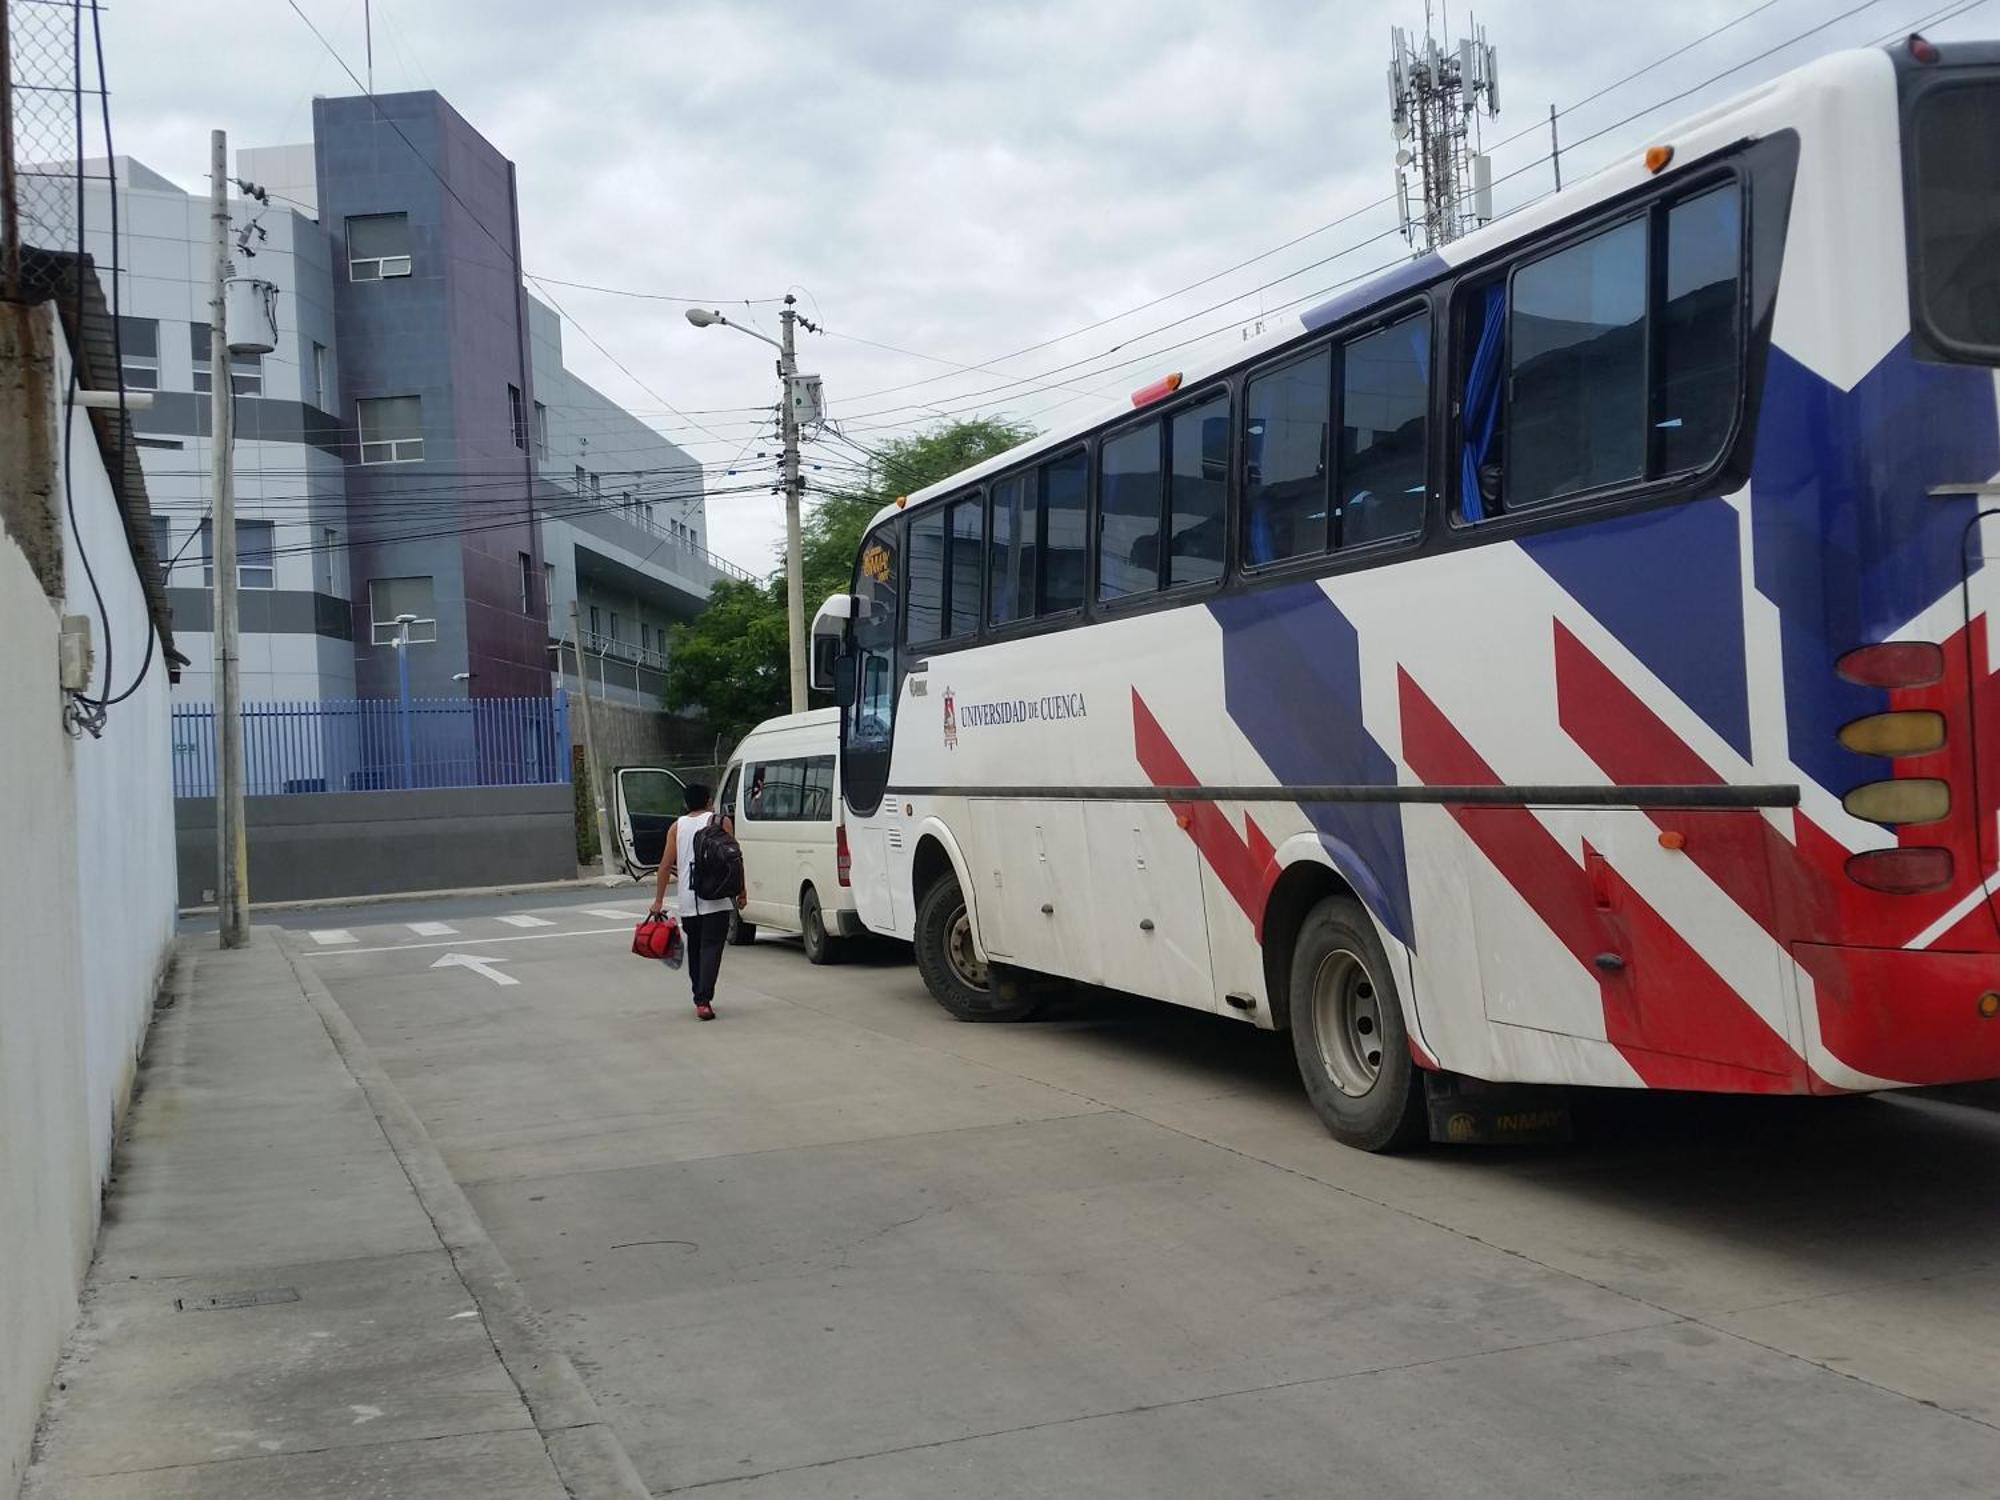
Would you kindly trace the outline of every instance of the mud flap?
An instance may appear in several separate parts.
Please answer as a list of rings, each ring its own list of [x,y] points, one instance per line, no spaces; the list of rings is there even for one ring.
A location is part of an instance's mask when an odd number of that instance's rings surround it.
[[[1429,1070],[1423,1074],[1430,1140],[1455,1145],[1567,1144],[1574,1137],[1568,1092],[1555,1086],[1493,1083]]]

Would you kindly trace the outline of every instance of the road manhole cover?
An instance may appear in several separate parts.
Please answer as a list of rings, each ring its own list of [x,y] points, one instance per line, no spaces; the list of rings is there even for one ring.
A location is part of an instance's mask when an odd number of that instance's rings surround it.
[[[300,1301],[299,1293],[293,1288],[281,1287],[220,1293],[202,1297],[175,1298],[176,1309],[184,1311],[230,1310],[290,1303]]]

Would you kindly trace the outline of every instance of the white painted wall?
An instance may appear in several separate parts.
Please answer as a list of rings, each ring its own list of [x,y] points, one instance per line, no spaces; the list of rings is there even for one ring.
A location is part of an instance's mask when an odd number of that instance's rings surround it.
[[[60,615],[98,613],[81,562],[86,550],[104,596],[119,690],[133,683],[151,631],[139,578],[89,425],[78,415],[68,449],[77,526],[65,529],[65,600],[51,602],[11,539],[0,540],[0,699],[10,707],[0,718],[0,827],[12,857],[0,863],[0,1262],[0,1495],[17,1488],[47,1381],[70,1323],[95,1234],[97,1207],[134,1066],[174,930],[176,898],[166,663],[157,650],[140,689],[111,711],[102,738],[72,740],[64,730],[56,670]],[[58,340],[55,391],[63,390],[69,370]]]

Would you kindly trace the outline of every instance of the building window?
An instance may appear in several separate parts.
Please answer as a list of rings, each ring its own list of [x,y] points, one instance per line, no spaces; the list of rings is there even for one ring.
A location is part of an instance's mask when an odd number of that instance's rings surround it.
[[[536,605],[534,587],[536,574],[531,554],[522,551],[518,555],[520,578],[520,587],[521,609],[524,614],[532,616],[536,613]]]
[[[544,602],[548,611],[553,614],[556,591],[556,568],[554,562],[545,562],[543,572]]]
[[[573,468],[573,490],[576,496],[580,498],[586,494],[588,489],[588,477],[585,470],[580,464]]]
[[[210,393],[212,388],[211,371],[211,325],[205,322],[190,324],[190,351],[193,368],[193,387],[197,393]],[[232,391],[239,396],[262,396],[261,355],[254,353],[233,353],[230,357]]]
[[[522,451],[529,451],[530,440],[523,394],[520,388],[510,383],[507,387],[512,438],[515,446]]]
[[[310,375],[311,379],[310,404],[321,410],[329,410],[331,403],[328,378],[327,347],[314,341],[310,346],[311,352]]]
[[[235,523],[238,586],[242,589],[270,590],[275,586],[273,546],[274,523],[268,520],[240,520]],[[203,569],[203,588],[213,588],[214,572],[211,522],[202,521],[199,532]]]
[[[601,500],[602,492],[601,475],[592,472],[589,476],[589,489],[593,500]]]
[[[172,552],[171,527],[169,518],[155,514],[150,517],[152,542],[162,583],[170,581]]]
[[[356,402],[357,421],[360,437],[360,461],[363,465],[422,461],[423,445],[420,397],[412,395],[362,399]]]
[[[613,611],[610,615],[610,640],[614,642],[622,641],[620,615]]]
[[[548,407],[537,400],[533,405],[534,431],[534,455],[538,460],[546,461],[549,451]]]
[[[122,383],[129,390],[151,390],[159,388],[159,320],[128,317],[120,317],[118,321]]]
[[[375,645],[394,644],[399,638],[398,616],[406,614],[416,617],[409,630],[412,641],[434,641],[436,637],[434,582],[431,576],[375,578],[369,584],[371,639]]]
[[[333,528],[322,528],[319,543],[315,550],[315,586],[320,593],[338,597],[342,591],[337,587],[339,542],[338,532]]]
[[[601,622],[599,605],[591,604],[588,609],[589,627],[589,633],[593,640],[601,635]]]
[[[407,213],[349,216],[346,222],[350,280],[355,282],[409,276],[413,270]]]

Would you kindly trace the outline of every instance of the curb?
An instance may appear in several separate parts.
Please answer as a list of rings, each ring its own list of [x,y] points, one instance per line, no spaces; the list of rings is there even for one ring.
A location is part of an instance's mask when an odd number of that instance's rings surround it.
[[[267,929],[360,1089],[477,1308],[500,1360],[517,1388],[565,1489],[578,1500],[651,1500],[651,1493],[565,1353],[548,1333],[419,1119],[380,1065],[322,981],[299,961],[300,955],[281,930]]]
[[[621,876],[610,879],[599,875],[568,880],[471,887],[414,890],[270,902],[252,902],[248,909],[252,913],[263,913],[373,905],[430,899],[477,897],[598,888],[607,890],[644,884]],[[214,916],[218,907],[209,904],[177,908],[177,916]]]

